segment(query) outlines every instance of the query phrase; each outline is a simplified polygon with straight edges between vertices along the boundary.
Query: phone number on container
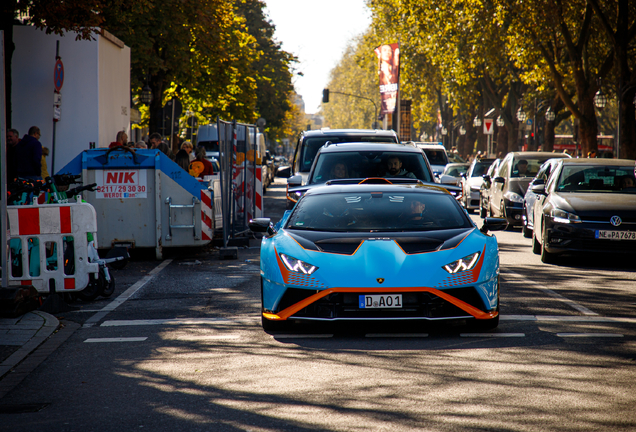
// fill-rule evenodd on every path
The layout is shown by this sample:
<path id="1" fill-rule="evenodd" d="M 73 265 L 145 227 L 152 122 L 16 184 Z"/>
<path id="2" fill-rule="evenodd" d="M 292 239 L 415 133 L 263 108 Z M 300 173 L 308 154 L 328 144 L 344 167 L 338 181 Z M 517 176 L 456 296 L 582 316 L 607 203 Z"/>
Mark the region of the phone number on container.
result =
<path id="1" fill-rule="evenodd" d="M 114 186 L 98 186 L 96 190 L 99 193 L 137 193 L 137 192 L 141 193 L 146 192 L 146 186 L 127 185 L 118 185 Z"/>

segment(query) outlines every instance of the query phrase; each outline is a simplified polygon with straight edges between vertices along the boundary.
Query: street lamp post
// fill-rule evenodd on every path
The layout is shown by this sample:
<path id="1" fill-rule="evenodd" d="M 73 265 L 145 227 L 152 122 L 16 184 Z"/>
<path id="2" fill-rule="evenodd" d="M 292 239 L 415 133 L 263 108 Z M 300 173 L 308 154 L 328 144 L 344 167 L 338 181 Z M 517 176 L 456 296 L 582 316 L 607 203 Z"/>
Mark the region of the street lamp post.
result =
<path id="1" fill-rule="evenodd" d="M 338 94 L 362 99 L 370 101 L 374 106 L 375 112 L 374 116 L 374 120 L 372 126 L 373 129 L 377 129 L 377 128 L 373 126 L 376 126 L 378 118 L 377 113 L 377 107 L 376 103 L 372 99 L 365 97 L 357 95 L 342 92 L 332 91 L 328 90 L 330 89 L 324 89 L 323 92 L 323 99 L 324 97 L 325 91 L 327 95 L 331 94 Z M 328 96 L 327 96 L 327 100 L 328 100 Z"/>

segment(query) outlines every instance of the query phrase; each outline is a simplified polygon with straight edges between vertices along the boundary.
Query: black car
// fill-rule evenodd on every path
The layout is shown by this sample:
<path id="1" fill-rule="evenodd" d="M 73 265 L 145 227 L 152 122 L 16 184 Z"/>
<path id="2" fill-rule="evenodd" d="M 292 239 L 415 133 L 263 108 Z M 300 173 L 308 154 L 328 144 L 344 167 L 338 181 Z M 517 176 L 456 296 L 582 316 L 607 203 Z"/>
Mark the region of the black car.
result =
<path id="1" fill-rule="evenodd" d="M 534 205 L 533 253 L 541 254 L 541 260 L 546 263 L 554 263 L 559 254 L 576 252 L 599 253 L 636 253 L 636 193 L 635 162 L 631 160 L 603 159 L 562 159 L 555 168 L 546 185 L 540 184 L 533 186 L 533 191 L 539 196 Z"/>
<path id="2" fill-rule="evenodd" d="M 523 198 L 530 182 L 537 173 L 541 165 L 548 159 L 559 156 L 568 157 L 564 154 L 559 155 L 549 152 L 509 152 L 502 161 L 498 168 L 488 192 L 488 212 L 490 216 L 506 218 L 510 227 L 521 226 L 522 220 Z"/>
<path id="3" fill-rule="evenodd" d="M 320 148 L 316 155 L 305 185 L 292 187 L 290 182 L 298 180 L 291 177 L 288 186 L 288 202 L 295 202 L 309 189 L 330 182 L 352 182 L 375 181 L 379 178 L 385 179 L 390 183 L 418 180 L 424 183 L 435 184 L 446 190 L 457 199 L 461 199 L 461 188 L 450 185 L 443 185 L 435 183 L 431 168 L 422 150 L 410 144 L 374 143 L 341 143 L 339 144 L 327 144 Z M 391 171 L 391 167 L 399 162 L 396 171 Z"/>

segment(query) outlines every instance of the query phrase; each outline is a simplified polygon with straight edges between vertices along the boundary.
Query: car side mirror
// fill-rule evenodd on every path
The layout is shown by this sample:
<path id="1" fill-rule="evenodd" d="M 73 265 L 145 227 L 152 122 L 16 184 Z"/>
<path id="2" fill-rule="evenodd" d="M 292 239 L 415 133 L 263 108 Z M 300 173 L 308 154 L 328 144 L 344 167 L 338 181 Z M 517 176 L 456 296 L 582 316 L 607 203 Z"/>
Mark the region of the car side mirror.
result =
<path id="1" fill-rule="evenodd" d="M 289 177 L 287 181 L 288 188 L 289 187 L 298 187 L 302 185 L 302 177 L 299 175 L 294 175 L 296 176 Z"/>
<path id="2" fill-rule="evenodd" d="M 489 183 L 491 182 L 491 178 L 490 175 L 486 174 L 485 174 L 481 177 L 483 177 L 484 182 Z"/>
<path id="3" fill-rule="evenodd" d="M 285 178 L 289 178 L 291 175 L 291 168 L 290 166 L 286 166 L 284 167 L 279 167 L 276 173 L 276 177 Z"/>
<path id="4" fill-rule="evenodd" d="M 274 235 L 276 232 L 270 218 L 256 218 L 250 220 L 248 226 L 251 231 L 257 233 L 266 233 L 270 236 Z"/>
<path id="5" fill-rule="evenodd" d="M 545 183 L 545 179 L 541 178 L 537 178 L 533 180 L 532 185 L 544 185 Z"/>
<path id="6" fill-rule="evenodd" d="M 504 178 L 500 176 L 496 177 L 495 176 L 494 181 L 495 183 L 499 183 L 504 184 L 505 182 L 505 178 Z"/>
<path id="7" fill-rule="evenodd" d="M 546 195 L 545 186 L 545 184 L 533 184 L 531 188 L 532 192 L 539 195 Z"/>
<path id="8" fill-rule="evenodd" d="M 503 218 L 494 218 L 488 217 L 484 219 L 483 227 L 479 230 L 486 235 L 490 231 L 497 231 L 506 230 L 508 227 L 508 223 L 507 219 Z"/>

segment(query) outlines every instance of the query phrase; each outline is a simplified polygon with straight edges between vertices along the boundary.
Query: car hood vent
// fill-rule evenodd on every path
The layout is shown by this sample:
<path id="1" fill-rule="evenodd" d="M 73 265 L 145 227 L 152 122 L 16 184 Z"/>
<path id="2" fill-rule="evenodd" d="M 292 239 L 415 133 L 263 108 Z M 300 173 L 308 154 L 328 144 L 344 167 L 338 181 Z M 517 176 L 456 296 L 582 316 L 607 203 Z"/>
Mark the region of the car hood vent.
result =
<path id="1" fill-rule="evenodd" d="M 351 255 L 355 252 L 365 238 L 349 238 L 345 237 L 343 238 L 330 238 L 316 241 L 315 243 L 322 251 L 332 253 L 337 253 L 342 254 Z"/>
<path id="2" fill-rule="evenodd" d="M 439 250 L 444 243 L 444 241 L 439 239 L 422 237 L 397 237 L 393 239 L 402 249 L 405 253 L 410 254 L 430 252 Z"/>

